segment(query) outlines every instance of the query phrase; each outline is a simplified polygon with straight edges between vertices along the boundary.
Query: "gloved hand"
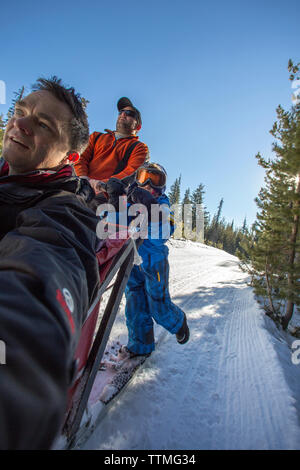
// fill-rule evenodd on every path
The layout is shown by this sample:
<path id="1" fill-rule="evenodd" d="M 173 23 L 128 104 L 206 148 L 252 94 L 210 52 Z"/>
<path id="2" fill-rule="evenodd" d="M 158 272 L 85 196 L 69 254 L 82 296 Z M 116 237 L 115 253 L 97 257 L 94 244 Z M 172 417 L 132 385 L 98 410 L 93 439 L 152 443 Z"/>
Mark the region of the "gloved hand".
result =
<path id="1" fill-rule="evenodd" d="M 112 205 L 113 205 L 117 212 L 121 212 L 122 210 L 126 209 L 126 203 L 125 206 L 121 203 L 120 202 L 119 197 L 125 195 L 126 195 L 126 186 L 123 182 L 116 178 L 112 177 L 113 178 L 110 178 L 106 184 L 106 191 L 108 194 L 108 203 Z"/>
<path id="2" fill-rule="evenodd" d="M 130 196 L 130 199 L 132 203 L 139 203 L 144 205 L 147 209 L 149 212 L 151 209 L 151 205 L 154 204 L 158 204 L 157 199 L 148 191 L 140 187 L 136 187 L 132 192 Z"/>
<path id="3" fill-rule="evenodd" d="M 96 180 L 97 182 L 96 187 L 99 192 L 106 192 L 106 183 L 100 180 Z"/>
<path id="4" fill-rule="evenodd" d="M 95 192 L 88 180 L 89 179 L 80 178 L 80 186 L 79 195 L 83 197 L 87 203 L 91 201 L 95 196 Z"/>
<path id="5" fill-rule="evenodd" d="M 137 189 L 138 185 L 136 181 L 130 185 L 127 191 L 127 197 L 129 202 L 134 202 L 131 199 L 131 195 L 135 189 L 136 187 Z"/>
<path id="6" fill-rule="evenodd" d="M 125 195 L 126 193 L 126 186 L 122 181 L 117 178 L 111 177 L 106 184 L 106 190 L 109 196 L 113 195 L 119 197 L 117 196 Z"/>

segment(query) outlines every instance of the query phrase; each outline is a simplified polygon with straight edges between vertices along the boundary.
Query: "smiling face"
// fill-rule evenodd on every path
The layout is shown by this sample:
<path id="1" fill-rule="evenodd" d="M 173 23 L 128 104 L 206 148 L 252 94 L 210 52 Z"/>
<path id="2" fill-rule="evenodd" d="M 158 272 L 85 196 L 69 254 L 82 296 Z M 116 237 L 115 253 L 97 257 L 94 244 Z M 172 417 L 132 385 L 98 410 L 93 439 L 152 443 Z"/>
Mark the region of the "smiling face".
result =
<path id="1" fill-rule="evenodd" d="M 51 93 L 47 91 L 37 91 L 32 93 L 22 100 L 16 103 L 14 115 L 7 124 L 3 142 L 3 149 L 2 156 L 8 162 L 10 169 L 9 174 L 20 174 L 29 172 L 38 169 L 49 169 L 56 170 L 66 162 L 67 158 L 67 152 L 70 151 L 69 135 L 68 131 L 70 122 L 72 115 L 66 104 L 60 101 Z"/>

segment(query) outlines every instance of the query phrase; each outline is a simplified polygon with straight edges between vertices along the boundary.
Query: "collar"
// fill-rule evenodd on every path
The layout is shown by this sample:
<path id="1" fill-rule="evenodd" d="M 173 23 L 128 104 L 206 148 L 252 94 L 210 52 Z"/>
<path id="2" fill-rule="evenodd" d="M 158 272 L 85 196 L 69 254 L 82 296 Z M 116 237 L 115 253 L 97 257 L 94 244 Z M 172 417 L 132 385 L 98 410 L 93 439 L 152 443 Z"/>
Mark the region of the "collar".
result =
<path id="1" fill-rule="evenodd" d="M 48 183 L 60 179 L 70 177 L 74 175 L 73 167 L 70 165 L 66 165 L 59 170 L 55 171 L 51 170 L 35 170 L 35 171 L 22 174 L 13 175 L 9 175 L 9 165 L 4 159 L 0 167 L 0 184 L 8 183 L 12 182 L 23 183 Z"/>
<path id="2" fill-rule="evenodd" d="M 137 135 L 123 135 L 117 132 L 116 130 L 112 131 L 108 129 L 104 129 L 104 131 L 112 135 L 118 140 L 122 139 L 120 138 L 129 139 L 134 139 L 138 140 L 139 138 L 139 136 Z M 120 135 L 119 136 L 117 139 L 116 134 Z"/>

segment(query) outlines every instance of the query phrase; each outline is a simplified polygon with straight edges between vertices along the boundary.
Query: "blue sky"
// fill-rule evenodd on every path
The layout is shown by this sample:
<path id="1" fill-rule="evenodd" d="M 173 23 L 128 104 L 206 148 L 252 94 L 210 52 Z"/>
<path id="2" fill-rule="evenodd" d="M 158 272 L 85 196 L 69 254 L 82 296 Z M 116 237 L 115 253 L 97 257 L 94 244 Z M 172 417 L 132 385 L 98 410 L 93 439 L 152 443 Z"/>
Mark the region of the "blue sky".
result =
<path id="1" fill-rule="evenodd" d="M 119 97 L 127 95 L 142 112 L 143 126 L 139 138 L 148 144 L 152 161 L 161 162 L 169 173 L 169 186 L 182 174 L 182 195 L 187 186 L 194 190 L 201 182 L 205 187 L 205 203 L 212 216 L 216 212 L 220 199 L 224 198 L 223 215 L 229 223 L 234 219 L 236 226 L 242 225 L 245 215 L 249 224 L 254 221 L 256 212 L 254 199 L 263 183 L 264 171 L 258 167 L 255 156 L 258 151 L 266 157 L 272 156 L 272 136 L 268 133 L 276 119 L 276 107 L 280 104 L 287 109 L 291 106 L 291 85 L 288 78 L 287 64 L 289 58 L 299 63 L 300 30 L 299 25 L 300 1 L 254 0 L 204 2 L 200 0 L 169 0 L 85 1 L 53 0 L 49 5 L 30 0 L 26 2 L 6 2 L 1 4 L 1 56 L 0 79 L 6 82 L 6 105 L 0 103 L 0 112 L 5 114 L 15 91 L 23 85 L 29 88 L 38 76 L 58 75 L 90 101 L 88 112 L 91 132 L 105 128 L 114 129 L 117 116 L 116 103 Z"/>

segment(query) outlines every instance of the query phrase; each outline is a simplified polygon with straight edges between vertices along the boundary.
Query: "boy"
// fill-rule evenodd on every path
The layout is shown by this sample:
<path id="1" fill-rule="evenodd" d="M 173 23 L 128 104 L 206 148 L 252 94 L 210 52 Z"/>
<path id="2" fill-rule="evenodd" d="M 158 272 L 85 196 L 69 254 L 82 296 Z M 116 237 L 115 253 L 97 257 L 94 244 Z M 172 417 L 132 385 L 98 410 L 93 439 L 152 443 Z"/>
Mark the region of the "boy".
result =
<path id="1" fill-rule="evenodd" d="M 129 189 L 128 202 L 135 204 L 143 204 L 148 212 L 148 236 L 143 242 L 138 251 L 143 261 L 141 265 L 133 267 L 125 290 L 126 302 L 125 314 L 128 331 L 128 344 L 120 350 L 119 357 L 132 357 L 151 354 L 155 347 L 153 325 L 153 319 L 171 333 L 176 335 L 177 343 L 184 344 L 189 340 L 189 331 L 185 313 L 171 301 L 168 285 L 169 271 L 167 239 L 174 231 L 174 225 L 170 211 L 169 199 L 164 192 L 166 188 L 166 171 L 162 166 L 156 163 L 146 163 L 137 171 L 136 178 L 133 188 Z M 160 207 L 163 216 L 155 222 L 154 218 L 155 206 Z M 108 181 L 107 186 L 108 193 L 112 194 L 113 181 Z"/>

